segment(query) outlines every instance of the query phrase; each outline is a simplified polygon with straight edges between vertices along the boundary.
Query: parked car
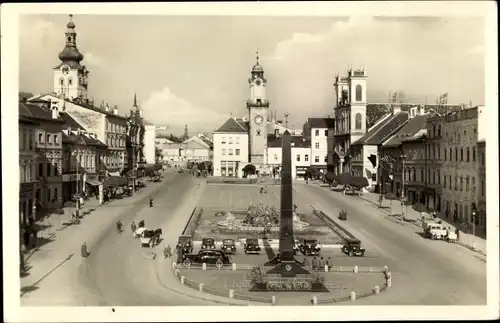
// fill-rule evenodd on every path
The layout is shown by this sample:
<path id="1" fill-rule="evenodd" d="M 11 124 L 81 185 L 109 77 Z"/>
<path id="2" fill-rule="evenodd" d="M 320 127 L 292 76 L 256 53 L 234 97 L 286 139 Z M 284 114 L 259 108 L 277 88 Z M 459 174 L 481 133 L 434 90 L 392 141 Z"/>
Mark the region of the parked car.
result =
<path id="1" fill-rule="evenodd" d="M 261 248 L 258 243 L 258 239 L 254 238 L 247 238 L 245 243 L 244 246 L 244 250 L 245 254 L 252 253 L 260 254 Z"/>
<path id="2" fill-rule="evenodd" d="M 317 240 L 315 239 L 302 239 L 298 246 L 298 250 L 304 255 L 306 256 L 313 255 L 319 255 L 321 248 Z"/>
<path id="3" fill-rule="evenodd" d="M 202 241 L 201 249 L 203 250 L 208 249 L 215 249 L 215 242 L 213 238 L 203 238 Z"/>
<path id="4" fill-rule="evenodd" d="M 236 253 L 236 247 L 234 239 L 224 239 L 222 243 L 222 245 L 221 250 L 227 254 L 232 254 Z"/>
<path id="5" fill-rule="evenodd" d="M 435 223 L 431 223 L 426 226 L 424 233 L 424 237 L 434 240 L 443 240 L 445 239 L 447 235 L 447 231 L 446 227 L 441 224 Z"/>
<path id="6" fill-rule="evenodd" d="M 184 254 L 182 261 L 183 265 L 188 266 L 195 264 L 205 263 L 208 264 L 214 264 L 218 266 L 221 266 L 225 264 L 231 264 L 231 260 L 230 257 L 220 250 L 201 250 L 197 253 L 192 253 Z"/>
<path id="7" fill-rule="evenodd" d="M 342 252 L 346 254 L 351 257 L 354 256 L 359 256 L 363 257 L 366 250 L 365 249 L 361 247 L 361 241 L 357 240 L 346 240 L 341 248 Z"/>
<path id="8" fill-rule="evenodd" d="M 176 245 L 177 250 L 179 250 L 183 253 L 192 253 L 193 249 L 193 245 L 191 236 L 179 236 L 177 246 Z"/>
<path id="9" fill-rule="evenodd" d="M 154 230 L 145 229 L 139 237 L 141 246 L 142 247 L 149 246 L 147 247 L 152 248 L 157 242 L 157 237 Z"/>

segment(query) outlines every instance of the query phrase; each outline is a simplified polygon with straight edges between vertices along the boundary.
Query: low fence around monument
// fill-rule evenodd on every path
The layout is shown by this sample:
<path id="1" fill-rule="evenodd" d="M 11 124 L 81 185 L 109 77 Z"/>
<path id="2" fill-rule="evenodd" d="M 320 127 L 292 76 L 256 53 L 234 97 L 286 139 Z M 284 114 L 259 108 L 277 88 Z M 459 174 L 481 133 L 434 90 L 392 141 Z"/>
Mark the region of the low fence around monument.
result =
<path id="1" fill-rule="evenodd" d="M 257 184 L 258 182 L 258 178 L 237 178 L 217 177 L 209 177 L 207 180 L 207 184 Z"/>
<path id="2" fill-rule="evenodd" d="M 313 209 L 313 213 L 321 220 L 328 225 L 329 228 L 336 233 L 341 237 L 344 239 L 348 239 L 355 240 L 356 238 L 355 236 L 335 221 L 328 216 L 322 211 L 316 209 L 311 205 Z"/>
<path id="3" fill-rule="evenodd" d="M 194 233 L 198 225 L 200 220 L 203 213 L 203 208 L 199 208 L 195 207 L 192 212 L 189 218 L 183 231 L 182 230 L 182 235 L 186 235 L 190 236 L 194 235 Z"/>
<path id="4" fill-rule="evenodd" d="M 235 264 L 219 266 L 202 264 L 201 266 L 186 266 L 172 262 L 172 267 L 174 271 L 174 276 L 178 279 L 181 284 L 198 291 L 221 297 L 259 303 L 275 305 L 277 300 L 276 295 L 268 296 L 254 296 L 247 293 L 237 292 L 233 289 L 222 289 L 214 288 L 210 286 L 206 286 L 202 283 L 191 281 L 181 274 L 180 269 L 193 270 L 250 270 L 257 266 L 253 265 Z M 392 278 L 387 266 L 383 267 L 336 266 L 329 268 L 328 272 L 371 273 L 383 273 L 385 283 L 381 286 L 376 286 L 370 291 L 357 294 L 352 290 L 349 295 L 337 297 L 324 297 L 312 296 L 311 303 L 314 305 L 329 304 L 347 301 L 354 301 L 358 299 L 376 295 L 386 290 L 392 286 Z M 326 272 L 327 268 L 323 270 L 317 269 L 310 269 L 314 272 Z M 251 283 L 249 282 L 244 284 L 247 288 L 251 288 Z M 326 282 L 325 286 L 332 285 Z M 264 267 L 268 269 L 273 267 Z"/>

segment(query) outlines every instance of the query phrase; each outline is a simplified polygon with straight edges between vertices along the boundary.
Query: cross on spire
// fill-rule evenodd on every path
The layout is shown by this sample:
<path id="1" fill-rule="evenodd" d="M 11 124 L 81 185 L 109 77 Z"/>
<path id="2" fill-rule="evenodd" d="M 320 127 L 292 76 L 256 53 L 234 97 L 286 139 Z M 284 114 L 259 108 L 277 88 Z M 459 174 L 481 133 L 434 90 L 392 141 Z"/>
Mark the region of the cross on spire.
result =
<path id="1" fill-rule="evenodd" d="M 256 54 L 256 59 L 258 65 L 259 63 L 259 50 L 257 47 Z"/>

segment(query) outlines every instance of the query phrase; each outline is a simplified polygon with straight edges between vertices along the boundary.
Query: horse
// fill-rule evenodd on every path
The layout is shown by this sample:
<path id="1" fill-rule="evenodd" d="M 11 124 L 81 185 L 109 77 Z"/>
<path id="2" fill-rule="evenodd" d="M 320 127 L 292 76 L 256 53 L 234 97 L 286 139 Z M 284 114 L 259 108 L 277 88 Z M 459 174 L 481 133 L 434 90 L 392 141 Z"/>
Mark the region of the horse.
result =
<path id="1" fill-rule="evenodd" d="M 157 245 L 162 239 L 162 229 L 160 228 L 154 230 L 154 235 L 156 242 Z"/>

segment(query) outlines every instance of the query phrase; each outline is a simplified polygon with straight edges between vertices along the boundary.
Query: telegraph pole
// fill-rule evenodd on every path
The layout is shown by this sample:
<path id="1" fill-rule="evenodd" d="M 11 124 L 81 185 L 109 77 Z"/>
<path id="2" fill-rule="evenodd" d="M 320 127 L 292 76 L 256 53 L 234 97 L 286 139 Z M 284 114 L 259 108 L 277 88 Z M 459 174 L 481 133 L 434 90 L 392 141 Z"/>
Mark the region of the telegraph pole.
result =
<path id="1" fill-rule="evenodd" d="M 402 182 L 401 189 L 401 202 L 402 218 L 403 222 L 405 219 L 405 215 L 406 211 L 404 202 L 405 198 L 405 164 L 404 164 L 406 156 L 403 151 L 400 157 L 401 157 L 402 164 L 401 177 L 401 184 Z"/>

